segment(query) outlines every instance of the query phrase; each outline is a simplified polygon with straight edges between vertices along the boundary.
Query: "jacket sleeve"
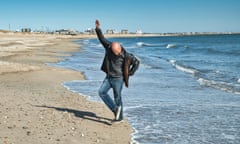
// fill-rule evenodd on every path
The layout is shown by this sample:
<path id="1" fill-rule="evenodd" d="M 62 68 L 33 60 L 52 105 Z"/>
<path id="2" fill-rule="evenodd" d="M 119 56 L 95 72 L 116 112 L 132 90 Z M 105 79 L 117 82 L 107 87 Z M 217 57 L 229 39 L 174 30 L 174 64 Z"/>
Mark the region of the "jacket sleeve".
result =
<path id="1" fill-rule="evenodd" d="M 100 28 L 96 28 L 95 30 L 99 40 L 105 49 L 109 48 L 111 46 L 111 42 L 106 39 L 102 33 L 101 29 Z"/>
<path id="2" fill-rule="evenodd" d="M 130 54 L 131 63 L 129 71 L 129 75 L 131 76 L 134 75 L 134 74 L 138 68 L 140 63 L 138 59 L 132 54 Z"/>

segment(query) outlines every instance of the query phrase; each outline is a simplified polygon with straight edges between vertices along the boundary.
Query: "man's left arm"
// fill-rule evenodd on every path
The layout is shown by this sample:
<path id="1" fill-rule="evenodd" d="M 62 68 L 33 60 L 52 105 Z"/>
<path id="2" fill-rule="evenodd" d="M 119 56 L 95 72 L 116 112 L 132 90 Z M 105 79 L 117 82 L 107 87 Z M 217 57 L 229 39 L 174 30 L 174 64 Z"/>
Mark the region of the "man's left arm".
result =
<path id="1" fill-rule="evenodd" d="M 99 20 L 96 20 L 95 23 L 96 26 L 95 30 L 98 38 L 101 43 L 105 49 L 108 49 L 110 47 L 111 43 L 111 42 L 106 39 L 103 34 L 101 29 L 100 28 L 100 24 Z"/>

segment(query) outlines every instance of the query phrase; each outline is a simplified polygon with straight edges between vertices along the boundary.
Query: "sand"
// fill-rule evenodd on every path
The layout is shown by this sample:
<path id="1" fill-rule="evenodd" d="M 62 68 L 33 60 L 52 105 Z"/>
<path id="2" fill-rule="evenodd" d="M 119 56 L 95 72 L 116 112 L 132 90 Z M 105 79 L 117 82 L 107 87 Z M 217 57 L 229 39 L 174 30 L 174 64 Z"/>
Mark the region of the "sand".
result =
<path id="1" fill-rule="evenodd" d="M 131 142 L 131 134 L 133 130 L 126 120 L 122 123 L 112 123 L 114 116 L 103 103 L 88 101 L 85 97 L 70 91 L 63 87 L 62 83 L 66 81 L 76 80 L 80 80 L 84 78 L 81 72 L 58 68 L 48 66 L 46 63 L 56 62 L 61 60 L 60 56 L 67 56 L 66 52 L 80 51 L 80 46 L 72 42 L 72 37 L 48 35 L 24 34 L 12 34 L 0 33 L 0 98 L 0 144 L 89 144 L 93 144 L 97 143 L 104 144 L 127 144 Z"/>

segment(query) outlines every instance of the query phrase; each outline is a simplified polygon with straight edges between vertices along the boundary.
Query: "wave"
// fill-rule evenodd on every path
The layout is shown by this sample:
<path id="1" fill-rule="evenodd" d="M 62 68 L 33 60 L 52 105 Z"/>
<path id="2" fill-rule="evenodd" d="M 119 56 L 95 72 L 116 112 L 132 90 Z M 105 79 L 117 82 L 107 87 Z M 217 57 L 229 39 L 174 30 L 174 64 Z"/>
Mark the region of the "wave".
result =
<path id="1" fill-rule="evenodd" d="M 167 43 L 166 48 L 170 49 L 173 48 L 180 48 L 178 47 L 187 48 L 191 48 L 187 45 L 183 45 L 175 44 L 168 44 Z"/>
<path id="2" fill-rule="evenodd" d="M 193 68 L 188 66 L 184 66 L 179 64 L 177 64 L 176 60 L 169 60 L 170 63 L 177 69 L 181 71 L 195 75 L 195 74 L 199 73 L 199 71 Z"/>
<path id="3" fill-rule="evenodd" d="M 169 60 L 170 63 L 177 69 L 184 72 L 192 74 L 195 77 L 199 83 L 201 85 L 214 88 L 216 89 L 220 89 L 220 90 L 236 94 L 240 94 L 240 78 L 235 81 L 234 83 L 228 82 L 219 81 L 206 79 L 207 78 L 202 78 L 203 75 L 200 74 L 203 73 L 191 67 L 178 64 L 176 60 Z M 216 71 L 217 72 L 219 73 L 220 72 Z"/>
<path id="4" fill-rule="evenodd" d="M 141 47 L 145 45 L 144 44 L 143 42 L 137 42 L 136 45 L 137 47 Z"/>
<path id="5" fill-rule="evenodd" d="M 212 48 L 190 48 L 187 46 L 184 47 L 188 49 L 185 49 L 185 52 L 191 52 L 202 53 L 212 55 L 219 55 L 234 56 L 238 56 L 240 55 L 240 51 L 238 50 L 228 49 Z"/>
<path id="6" fill-rule="evenodd" d="M 85 39 L 81 42 L 83 42 L 83 44 L 89 44 L 91 42 L 89 40 Z"/>
<path id="7" fill-rule="evenodd" d="M 79 43 L 79 44 L 87 46 L 87 47 L 96 48 L 102 47 L 101 43 L 96 42 L 98 43 L 94 42 L 93 42 L 88 39 L 82 39 L 84 40 L 79 40 L 75 43 Z"/>
<path id="8" fill-rule="evenodd" d="M 213 48 L 210 48 L 206 49 L 207 53 L 211 54 L 215 54 L 228 55 L 238 55 L 239 57 L 240 53 L 239 50 L 220 50 Z"/>
<path id="9" fill-rule="evenodd" d="M 141 67 L 148 69 L 153 69 L 153 66 L 150 65 L 145 63 L 141 63 Z"/>
<path id="10" fill-rule="evenodd" d="M 103 46 L 101 44 L 97 44 L 91 43 L 92 44 L 88 44 L 88 47 L 95 48 L 99 48 Z"/>
<path id="11" fill-rule="evenodd" d="M 164 46 L 161 44 L 154 44 L 142 42 L 137 42 L 136 45 L 138 47 L 148 46 L 149 47 L 153 47 Z"/>
<path id="12" fill-rule="evenodd" d="M 228 92 L 230 92 L 236 94 L 240 94 L 240 85 L 238 84 L 229 83 L 225 82 L 210 80 L 202 78 L 200 78 L 197 80 L 200 84 L 201 85 L 202 85 L 218 89 Z"/>
<path id="13" fill-rule="evenodd" d="M 166 48 L 176 48 L 178 46 L 175 44 L 167 44 Z"/>

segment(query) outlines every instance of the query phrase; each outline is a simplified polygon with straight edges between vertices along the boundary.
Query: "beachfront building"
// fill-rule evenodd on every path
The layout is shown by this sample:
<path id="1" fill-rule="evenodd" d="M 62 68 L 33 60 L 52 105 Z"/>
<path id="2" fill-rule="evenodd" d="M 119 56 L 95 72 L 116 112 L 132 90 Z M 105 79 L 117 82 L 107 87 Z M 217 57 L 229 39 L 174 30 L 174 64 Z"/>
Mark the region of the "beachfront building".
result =
<path id="1" fill-rule="evenodd" d="M 60 30 L 56 30 L 55 33 L 56 34 L 69 35 L 77 35 L 77 32 L 75 30 L 71 30 L 61 29 Z"/>
<path id="2" fill-rule="evenodd" d="M 128 34 L 128 30 L 127 29 L 123 29 L 122 31 L 121 29 L 121 34 Z"/>
<path id="3" fill-rule="evenodd" d="M 136 34 L 143 34 L 142 30 L 138 30 L 137 29 Z"/>
<path id="4" fill-rule="evenodd" d="M 89 29 L 85 30 L 85 34 L 95 34 L 95 29 L 93 28 L 87 28 Z"/>
<path id="5" fill-rule="evenodd" d="M 114 30 L 112 29 L 107 29 L 106 32 L 106 34 L 114 34 Z"/>
<path id="6" fill-rule="evenodd" d="M 21 32 L 28 33 L 32 32 L 31 31 L 31 29 L 29 28 L 23 28 L 22 27 Z"/>

